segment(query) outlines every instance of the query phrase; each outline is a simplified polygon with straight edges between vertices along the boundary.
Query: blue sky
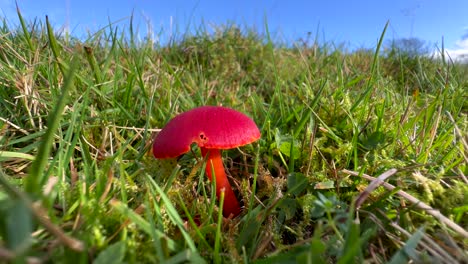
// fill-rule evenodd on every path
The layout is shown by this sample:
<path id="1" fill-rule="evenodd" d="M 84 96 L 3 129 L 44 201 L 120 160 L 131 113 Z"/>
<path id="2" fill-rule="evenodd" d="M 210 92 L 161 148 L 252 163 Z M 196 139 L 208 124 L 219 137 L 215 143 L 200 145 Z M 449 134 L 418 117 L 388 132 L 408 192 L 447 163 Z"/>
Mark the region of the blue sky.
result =
<path id="1" fill-rule="evenodd" d="M 129 26 L 129 17 L 133 11 L 136 21 L 143 33 L 146 29 L 146 21 L 150 21 L 156 36 L 161 35 L 162 41 L 173 32 L 183 33 L 187 28 L 196 28 L 202 25 L 210 29 L 217 25 L 235 22 L 243 27 L 250 27 L 261 31 L 265 30 L 264 24 L 266 19 L 270 32 L 283 41 L 293 41 L 306 36 L 309 31 L 314 37 L 318 30 L 321 41 L 330 41 L 336 43 L 345 43 L 349 49 L 364 47 L 374 48 L 387 20 L 391 21 L 386 35 L 386 39 L 416 37 L 440 46 L 443 37 L 445 46 L 453 56 L 460 54 L 468 54 L 468 0 L 370 0 L 290 1 L 248 1 L 244 0 L 232 1 L 188 1 L 176 0 L 166 1 L 132 0 L 125 1 L 97 0 L 17 0 L 23 16 L 30 20 L 36 18 L 44 19 L 45 15 L 49 16 L 55 28 L 68 27 L 72 34 L 83 38 L 87 31 L 94 32 L 112 21 L 121 28 Z M 7 18 L 10 24 L 17 24 L 14 0 L 0 0 L 0 15 Z"/>

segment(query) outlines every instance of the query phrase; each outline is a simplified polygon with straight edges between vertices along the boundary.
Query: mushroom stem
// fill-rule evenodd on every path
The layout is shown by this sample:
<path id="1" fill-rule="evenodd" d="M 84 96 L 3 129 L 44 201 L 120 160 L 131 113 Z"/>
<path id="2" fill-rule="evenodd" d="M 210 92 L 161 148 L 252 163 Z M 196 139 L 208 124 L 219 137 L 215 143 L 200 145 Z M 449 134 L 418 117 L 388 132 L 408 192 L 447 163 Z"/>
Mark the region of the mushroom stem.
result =
<path id="1" fill-rule="evenodd" d="M 205 171 L 209 179 L 212 180 L 213 176 L 212 174 L 213 170 L 216 180 L 216 194 L 219 199 L 222 190 L 224 189 L 224 195 L 223 216 L 228 218 L 231 214 L 236 217 L 240 212 L 240 207 L 237 199 L 235 195 L 227 178 L 222 160 L 221 153 L 220 149 L 208 149 L 201 147 L 201 151 L 204 158 L 208 154 L 206 167 Z"/>

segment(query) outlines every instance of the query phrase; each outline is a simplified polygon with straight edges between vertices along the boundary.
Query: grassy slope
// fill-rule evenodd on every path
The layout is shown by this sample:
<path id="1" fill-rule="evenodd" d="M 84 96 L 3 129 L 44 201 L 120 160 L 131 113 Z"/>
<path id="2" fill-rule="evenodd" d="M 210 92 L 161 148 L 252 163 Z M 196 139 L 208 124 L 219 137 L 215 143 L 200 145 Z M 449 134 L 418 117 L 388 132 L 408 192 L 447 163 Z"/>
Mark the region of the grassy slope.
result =
<path id="1" fill-rule="evenodd" d="M 450 224 L 466 227 L 467 181 L 466 134 L 468 130 L 466 94 L 468 83 L 466 68 L 392 52 L 374 58 L 374 50 L 346 54 L 328 44 L 285 48 L 255 34 L 229 27 L 209 36 L 202 32 L 195 36 L 186 36 L 178 43 L 156 49 L 150 41 L 136 41 L 131 27 L 123 34 L 116 28 L 110 27 L 93 35 L 85 42 L 52 34 L 46 23 L 36 21 L 14 30 L 3 24 L 0 39 L 0 259 L 23 258 L 42 261 L 85 263 L 94 259 L 100 263 L 169 261 L 219 262 L 310 261 L 314 263 L 364 261 L 376 262 L 437 259 L 448 263 L 466 257 L 466 230 L 453 230 Z M 153 134 L 177 113 L 205 104 L 229 106 L 250 115 L 261 129 L 262 139 L 255 144 L 224 153 L 226 163 L 246 210 L 235 220 L 221 219 L 209 182 L 203 178 L 202 161 L 190 152 L 176 161 L 156 161 L 149 152 Z M 398 187 L 392 191 L 385 187 L 372 188 L 362 174 L 377 176 L 391 169 L 398 171 L 385 181 Z M 398 189 L 433 207 L 452 220 L 442 222 L 402 196 Z M 354 210 L 354 199 L 360 197 L 358 211 Z"/>

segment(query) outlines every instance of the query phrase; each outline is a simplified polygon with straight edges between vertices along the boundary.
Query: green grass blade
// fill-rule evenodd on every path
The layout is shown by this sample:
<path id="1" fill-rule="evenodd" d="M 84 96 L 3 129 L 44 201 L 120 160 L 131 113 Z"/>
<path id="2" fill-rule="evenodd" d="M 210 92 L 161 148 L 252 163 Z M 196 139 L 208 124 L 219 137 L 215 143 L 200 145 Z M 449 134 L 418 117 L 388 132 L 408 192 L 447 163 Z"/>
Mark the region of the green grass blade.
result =
<path id="1" fill-rule="evenodd" d="M 305 126 L 308 120 L 309 121 L 314 109 L 317 106 L 325 87 L 327 83 L 327 81 L 323 81 L 319 89 L 315 95 L 313 100 L 310 105 L 309 105 L 305 114 L 303 114 L 299 122 L 294 131 L 293 136 L 295 138 L 297 138 Z"/>
<path id="2" fill-rule="evenodd" d="M 126 245 L 124 241 L 120 241 L 111 245 L 101 252 L 93 262 L 93 264 L 104 264 L 109 263 L 120 264 L 127 263 L 124 260 L 126 248 Z"/>
<path id="3" fill-rule="evenodd" d="M 220 249 L 221 239 L 221 229 L 223 217 L 222 212 L 222 210 L 219 210 L 218 215 L 218 219 L 216 228 L 215 241 L 214 249 L 213 253 L 214 257 L 214 263 L 219 264 L 217 263 L 221 263 Z M 224 200 L 224 191 L 222 191 L 219 198 L 219 208 L 223 208 Z"/>
<path id="4" fill-rule="evenodd" d="M 49 40 L 49 44 L 53 54 L 56 60 L 61 73 L 62 73 L 63 76 L 66 76 L 66 71 L 62 60 L 60 59 L 59 52 L 58 44 L 54 34 L 52 26 L 51 26 L 49 21 L 48 16 L 46 16 L 46 20 L 47 30 Z"/>
<path id="5" fill-rule="evenodd" d="M 402 248 L 396 253 L 388 263 L 390 264 L 407 263 L 411 261 L 412 260 L 417 261 L 418 259 L 418 255 L 415 251 L 416 248 L 423 237 L 424 233 L 424 228 L 420 228 L 407 240 L 403 248 Z"/>
<path id="6" fill-rule="evenodd" d="M 159 230 L 152 229 L 151 225 L 147 221 L 134 211 L 132 210 L 126 205 L 119 201 L 111 201 L 112 207 L 116 209 L 120 213 L 128 218 L 134 223 L 143 231 L 147 234 L 152 236 L 155 232 L 159 239 L 165 239 L 167 243 L 168 249 L 172 251 L 176 250 L 178 244 L 173 240 L 171 239 L 165 234 Z"/>
<path id="7" fill-rule="evenodd" d="M 360 105 L 363 100 L 367 98 L 371 91 L 372 91 L 374 82 L 375 75 L 377 71 L 378 63 L 380 55 L 380 51 L 384 38 L 387 29 L 389 24 L 388 20 L 382 32 L 377 45 L 374 55 L 371 69 L 370 76 L 368 79 L 367 84 L 367 88 L 366 89 L 360 96 L 353 105 L 350 110 L 352 112 Z"/>
<path id="8" fill-rule="evenodd" d="M 156 230 L 161 231 L 159 232 L 164 232 L 164 229 L 162 224 L 163 220 L 162 221 L 161 211 L 159 206 L 155 199 L 152 199 L 152 204 L 154 207 L 156 216 L 156 220 L 159 224 L 155 223 L 154 217 L 152 216 L 150 208 L 148 205 L 150 201 L 146 201 L 146 216 L 148 220 L 149 218 L 149 223 L 151 227 L 150 231 L 152 232 L 151 234 L 154 245 L 156 252 L 157 262 L 165 262 L 166 260 L 166 250 L 164 250 L 164 247 L 162 242 L 161 239 L 156 232 Z"/>
<path id="9" fill-rule="evenodd" d="M 185 205 L 185 202 L 184 202 L 180 193 L 177 193 L 180 204 L 180 205 L 184 211 L 185 214 L 191 226 L 195 231 L 200 240 L 204 245 L 210 252 L 214 250 L 213 249 L 208 243 L 204 235 L 200 232 L 200 228 L 198 226 L 195 222 L 193 218 Z"/>
<path id="10" fill-rule="evenodd" d="M 202 264 L 207 263 L 198 253 L 188 250 L 183 250 L 165 261 L 164 263 L 167 264 L 189 263 L 197 263 Z"/>
<path id="11" fill-rule="evenodd" d="M 84 47 L 86 57 L 94 75 L 95 81 L 95 82 L 97 85 L 101 85 L 103 83 L 102 79 L 101 75 L 102 77 L 101 71 L 98 64 L 93 52 L 93 50 L 91 47 L 87 46 Z"/>
<path id="12" fill-rule="evenodd" d="M 23 159 L 32 161 L 35 160 L 35 156 L 28 154 L 19 152 L 5 151 L 0 151 L 0 161 L 4 161 L 10 159 Z"/>
<path id="13" fill-rule="evenodd" d="M 23 31 L 23 33 L 29 48 L 31 52 L 34 52 L 34 48 L 32 43 L 30 34 L 27 27 L 26 23 L 24 20 L 20 10 L 17 1 L 16 3 L 16 8 L 18 17 L 20 21 L 20 24 Z"/>
<path id="14" fill-rule="evenodd" d="M 318 264 L 325 263 L 326 263 L 324 259 L 324 254 L 326 250 L 326 246 L 325 245 L 321 240 L 321 236 L 323 231 L 322 228 L 322 224 L 319 224 L 317 228 L 314 232 L 314 235 L 310 243 L 310 250 L 309 254 L 310 258 L 310 263 Z"/>
<path id="15" fill-rule="evenodd" d="M 251 195 L 249 199 L 248 209 L 249 215 L 253 208 L 255 197 L 257 191 L 257 187 L 258 169 L 260 157 L 260 148 L 257 148 L 257 151 L 255 157 L 254 169 L 253 178 L 252 191 Z"/>
<path id="16" fill-rule="evenodd" d="M 197 252 L 197 249 L 192 239 L 186 231 L 182 220 L 180 216 L 170 200 L 164 192 L 154 180 L 148 176 L 146 177 L 150 185 L 157 193 L 160 197 L 166 209 L 168 216 L 174 224 L 178 227 L 184 238 L 186 243 L 190 250 L 194 251 L 192 252 Z"/>
<path id="17" fill-rule="evenodd" d="M 347 233 L 345 242 L 343 250 L 344 254 L 342 255 L 337 263 L 340 264 L 350 263 L 355 261 L 362 262 L 361 242 L 359 225 L 352 220 L 347 220 L 349 221 Z"/>
<path id="18" fill-rule="evenodd" d="M 64 84 L 62 88 L 60 97 L 57 99 L 56 104 L 51 114 L 49 114 L 47 122 L 48 127 L 43 137 L 37 153 L 36 158 L 32 164 L 30 171 L 30 173 L 25 182 L 25 188 L 27 192 L 37 195 L 41 193 L 42 187 L 47 179 L 46 169 L 55 133 L 59 126 L 62 114 L 70 93 L 74 86 L 74 78 L 76 66 L 76 62 L 72 62 L 72 66 L 65 77 Z"/>

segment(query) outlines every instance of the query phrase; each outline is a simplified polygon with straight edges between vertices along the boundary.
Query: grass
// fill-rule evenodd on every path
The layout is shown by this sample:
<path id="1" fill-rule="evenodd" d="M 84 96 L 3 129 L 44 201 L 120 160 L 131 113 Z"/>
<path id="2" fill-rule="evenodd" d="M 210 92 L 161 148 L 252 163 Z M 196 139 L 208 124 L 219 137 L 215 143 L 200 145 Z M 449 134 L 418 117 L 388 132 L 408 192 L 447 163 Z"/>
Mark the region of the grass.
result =
<path id="1" fill-rule="evenodd" d="M 330 43 L 305 42 L 291 48 L 277 43 L 268 35 L 262 36 L 247 28 L 242 30 L 234 25 L 220 28 L 210 35 L 203 30 L 161 47 L 147 39 L 138 41 L 132 27 L 121 29 L 112 24 L 82 41 L 55 31 L 47 21 L 25 22 L 18 11 L 20 26 L 12 29 L 4 20 L 0 28 L 0 232 L 0 259 L 9 262 L 138 263 L 142 262 L 249 263 L 388 263 L 419 262 L 456 263 L 467 259 L 467 133 L 467 66 L 452 63 L 449 58 L 415 57 L 393 49 L 389 53 L 381 46 L 385 28 L 376 50 L 361 50 L 349 53 Z M 263 137 L 255 144 L 224 152 L 224 159 L 236 191 L 245 209 L 236 219 L 223 219 L 211 185 L 204 176 L 204 164 L 198 157 L 198 148 L 176 160 L 155 160 L 150 151 L 152 137 L 176 114 L 200 105 L 222 105 L 234 108 L 251 116 L 260 128 Z"/>

